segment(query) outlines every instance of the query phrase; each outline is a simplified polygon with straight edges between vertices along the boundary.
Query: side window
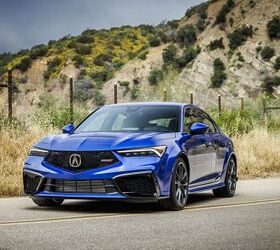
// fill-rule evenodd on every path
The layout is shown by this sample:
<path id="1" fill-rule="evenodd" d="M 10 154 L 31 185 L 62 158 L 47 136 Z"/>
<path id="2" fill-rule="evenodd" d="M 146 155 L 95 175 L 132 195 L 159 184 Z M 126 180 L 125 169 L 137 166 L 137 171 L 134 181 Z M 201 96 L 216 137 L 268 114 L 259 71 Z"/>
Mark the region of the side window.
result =
<path id="1" fill-rule="evenodd" d="M 203 118 L 203 123 L 207 124 L 209 127 L 208 133 L 215 133 L 216 131 L 215 126 L 213 124 L 205 114 L 202 114 Z"/>
<path id="2" fill-rule="evenodd" d="M 188 108 L 185 110 L 184 119 L 184 132 L 185 132 L 189 133 L 190 131 L 190 127 L 191 127 L 193 123 L 202 122 L 202 119 L 196 111 L 196 110 L 192 108 Z"/>
<path id="3" fill-rule="evenodd" d="M 193 123 L 204 123 L 208 125 L 209 127 L 209 131 L 208 129 L 207 133 L 215 133 L 216 131 L 216 129 L 214 125 L 209 119 L 206 114 L 203 113 L 198 110 L 191 108 L 187 108 L 185 112 L 184 119 L 184 131 L 189 133 L 191 127 Z"/>

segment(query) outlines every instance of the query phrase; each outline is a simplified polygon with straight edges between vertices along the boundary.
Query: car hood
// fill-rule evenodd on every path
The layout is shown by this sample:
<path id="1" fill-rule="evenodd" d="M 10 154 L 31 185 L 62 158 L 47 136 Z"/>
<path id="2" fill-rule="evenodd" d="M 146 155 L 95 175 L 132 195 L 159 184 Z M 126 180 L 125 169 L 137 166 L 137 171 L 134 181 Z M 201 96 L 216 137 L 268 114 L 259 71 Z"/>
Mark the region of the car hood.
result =
<path id="1" fill-rule="evenodd" d="M 104 150 L 115 150 L 132 148 L 147 147 L 155 146 L 160 145 L 167 145 L 169 139 L 175 139 L 176 133 L 124 133 L 92 132 L 90 133 L 66 134 L 62 134 L 53 136 L 49 136 L 44 138 L 34 145 L 36 147 L 49 150 L 77 151 Z"/>

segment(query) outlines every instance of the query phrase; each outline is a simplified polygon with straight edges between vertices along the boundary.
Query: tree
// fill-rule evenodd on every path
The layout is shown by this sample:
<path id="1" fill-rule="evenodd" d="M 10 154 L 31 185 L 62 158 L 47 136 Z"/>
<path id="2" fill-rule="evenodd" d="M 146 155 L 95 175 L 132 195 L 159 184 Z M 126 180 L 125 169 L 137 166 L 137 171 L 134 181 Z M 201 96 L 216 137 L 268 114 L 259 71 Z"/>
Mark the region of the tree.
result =
<path id="1" fill-rule="evenodd" d="M 158 84 L 159 81 L 162 80 L 163 76 L 163 74 L 161 70 L 159 69 L 153 69 L 150 73 L 148 77 L 148 80 L 151 85 L 155 85 Z"/>
<path id="2" fill-rule="evenodd" d="M 263 60 L 268 61 L 272 58 L 270 57 L 273 57 L 275 53 L 275 49 L 269 46 L 265 46 L 262 50 L 261 52 L 261 56 Z"/>
<path id="3" fill-rule="evenodd" d="M 169 45 L 166 49 L 165 48 L 162 55 L 164 63 L 164 64 L 168 65 L 169 64 L 173 64 L 175 62 L 177 54 L 177 48 L 172 44 L 173 45 Z"/>
<path id="4" fill-rule="evenodd" d="M 272 20 L 267 23 L 267 30 L 268 34 L 271 39 L 280 39 L 280 17 L 278 16 L 274 16 Z"/>
<path id="5" fill-rule="evenodd" d="M 274 68 L 276 71 L 280 70 L 280 56 L 278 56 L 275 61 Z"/>
<path id="6" fill-rule="evenodd" d="M 189 46 L 193 44 L 197 39 L 196 33 L 195 29 L 193 25 L 187 25 L 179 29 L 178 33 L 177 31 L 177 36 L 176 38 L 177 42 L 185 46 Z"/>
<path id="7" fill-rule="evenodd" d="M 27 56 L 23 58 L 20 63 L 16 65 L 16 68 L 22 71 L 23 72 L 27 71 L 31 66 L 32 64 L 32 59 L 28 56 Z"/>
<path id="8" fill-rule="evenodd" d="M 221 86 L 223 84 L 227 77 L 226 73 L 224 72 L 225 70 L 225 66 L 223 62 L 218 57 L 216 60 L 215 58 L 213 65 L 214 73 L 211 77 L 211 81 L 212 85 L 211 86 L 215 88 L 217 88 Z"/>
<path id="9" fill-rule="evenodd" d="M 160 39 L 158 37 L 154 36 L 149 40 L 149 45 L 152 47 L 156 47 L 160 45 Z"/>

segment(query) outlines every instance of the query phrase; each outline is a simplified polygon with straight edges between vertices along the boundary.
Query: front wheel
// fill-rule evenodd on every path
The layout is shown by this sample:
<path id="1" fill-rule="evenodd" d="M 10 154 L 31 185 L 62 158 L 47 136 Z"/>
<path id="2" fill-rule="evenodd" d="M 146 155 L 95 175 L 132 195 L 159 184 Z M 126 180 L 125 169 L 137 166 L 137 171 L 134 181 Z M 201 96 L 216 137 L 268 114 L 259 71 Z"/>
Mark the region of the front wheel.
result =
<path id="1" fill-rule="evenodd" d="M 185 206 L 187 202 L 188 195 L 189 181 L 188 169 L 186 164 L 183 159 L 179 158 L 175 164 L 171 180 L 171 183 L 170 196 L 168 199 L 160 200 L 159 203 L 162 208 L 170 210 L 182 210 Z"/>
<path id="2" fill-rule="evenodd" d="M 233 197 L 235 193 L 236 188 L 237 176 L 237 167 L 235 162 L 233 158 L 232 157 L 229 161 L 226 175 L 225 182 L 225 186 L 221 188 L 215 189 L 213 191 L 214 195 L 218 197 Z"/>
<path id="3" fill-rule="evenodd" d="M 39 206 L 54 207 L 61 205 L 63 203 L 64 199 L 52 199 L 44 198 L 32 197 L 33 202 L 37 205 Z"/>

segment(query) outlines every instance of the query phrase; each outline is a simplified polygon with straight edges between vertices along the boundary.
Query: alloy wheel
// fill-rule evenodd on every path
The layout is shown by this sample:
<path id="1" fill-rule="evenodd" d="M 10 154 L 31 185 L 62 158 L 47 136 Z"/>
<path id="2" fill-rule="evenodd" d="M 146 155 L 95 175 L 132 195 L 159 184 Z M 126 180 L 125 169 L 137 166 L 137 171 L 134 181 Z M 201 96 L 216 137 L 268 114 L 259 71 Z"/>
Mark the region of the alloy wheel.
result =
<path id="1" fill-rule="evenodd" d="M 179 205 L 184 207 L 187 201 L 188 191 L 188 185 L 189 187 L 188 180 L 188 173 L 186 165 L 182 162 L 179 162 L 176 169 L 175 183 L 176 191 L 176 199 Z"/>

